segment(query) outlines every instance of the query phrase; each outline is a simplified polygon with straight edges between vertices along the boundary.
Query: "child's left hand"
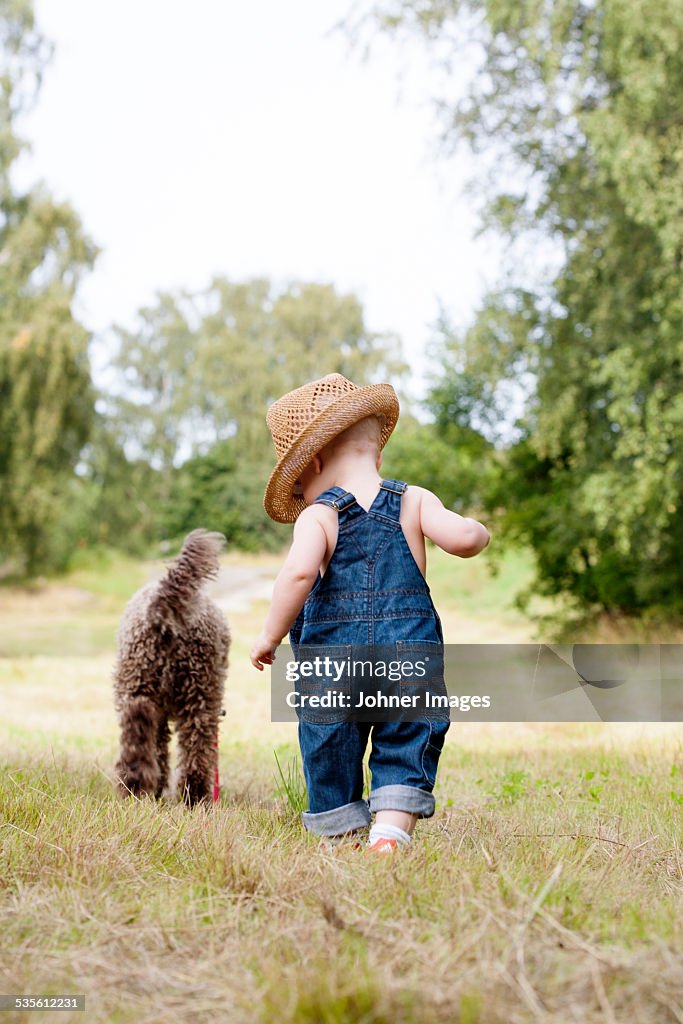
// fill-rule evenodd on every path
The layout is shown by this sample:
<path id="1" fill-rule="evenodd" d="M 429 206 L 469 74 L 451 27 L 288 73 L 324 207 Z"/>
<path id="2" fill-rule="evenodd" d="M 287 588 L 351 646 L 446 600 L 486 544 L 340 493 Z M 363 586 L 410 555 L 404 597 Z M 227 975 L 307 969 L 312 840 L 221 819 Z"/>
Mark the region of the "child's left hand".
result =
<path id="1" fill-rule="evenodd" d="M 250 655 L 252 665 L 260 671 L 263 670 L 264 665 L 271 665 L 275 659 L 275 654 L 278 644 L 268 637 L 266 633 L 262 631 L 253 644 Z"/>

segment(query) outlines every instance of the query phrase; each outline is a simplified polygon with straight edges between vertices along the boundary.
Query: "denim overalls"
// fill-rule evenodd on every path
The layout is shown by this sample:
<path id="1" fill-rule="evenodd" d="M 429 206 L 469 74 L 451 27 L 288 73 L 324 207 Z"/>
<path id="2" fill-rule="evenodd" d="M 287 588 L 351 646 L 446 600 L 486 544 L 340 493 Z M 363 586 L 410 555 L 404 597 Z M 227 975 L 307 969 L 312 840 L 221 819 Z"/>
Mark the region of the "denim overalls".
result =
<path id="1" fill-rule="evenodd" d="M 400 524 L 401 501 L 407 485 L 397 480 L 383 480 L 376 497 L 367 513 L 351 494 L 336 486 L 325 491 L 315 501 L 336 509 L 339 517 L 338 542 L 324 575 L 318 579 L 290 633 L 291 646 L 321 645 L 326 654 L 345 656 L 353 645 L 390 645 L 398 659 L 440 653 L 443 640 L 441 625 L 426 582 L 411 553 Z M 342 716 L 318 715 L 299 711 L 299 737 L 310 809 L 302 815 L 306 828 L 315 834 L 333 836 L 368 825 L 372 812 L 391 809 L 428 817 L 434 814 L 433 790 L 438 761 L 449 725 L 448 714 L 411 721 L 344 721 Z M 369 737 L 372 744 L 369 765 L 372 781 L 369 803 L 362 799 L 363 781 L 362 761 Z"/>

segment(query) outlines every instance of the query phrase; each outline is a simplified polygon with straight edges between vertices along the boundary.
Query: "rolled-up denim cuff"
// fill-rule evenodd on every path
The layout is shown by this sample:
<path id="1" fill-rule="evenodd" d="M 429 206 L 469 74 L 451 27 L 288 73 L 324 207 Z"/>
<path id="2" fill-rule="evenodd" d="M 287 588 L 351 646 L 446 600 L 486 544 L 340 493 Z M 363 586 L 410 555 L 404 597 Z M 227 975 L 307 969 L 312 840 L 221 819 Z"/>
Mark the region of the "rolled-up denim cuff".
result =
<path id="1" fill-rule="evenodd" d="M 367 802 L 363 800 L 358 800 L 327 811 L 317 813 L 303 812 L 302 817 L 305 828 L 317 836 L 335 836 L 367 826 L 370 822 L 371 817 Z"/>
<path id="2" fill-rule="evenodd" d="M 395 810 L 417 815 L 422 818 L 427 818 L 433 816 L 435 808 L 435 801 L 432 794 L 424 790 L 410 786 L 395 784 L 379 787 L 371 793 L 369 804 L 372 813 L 382 810 Z"/>

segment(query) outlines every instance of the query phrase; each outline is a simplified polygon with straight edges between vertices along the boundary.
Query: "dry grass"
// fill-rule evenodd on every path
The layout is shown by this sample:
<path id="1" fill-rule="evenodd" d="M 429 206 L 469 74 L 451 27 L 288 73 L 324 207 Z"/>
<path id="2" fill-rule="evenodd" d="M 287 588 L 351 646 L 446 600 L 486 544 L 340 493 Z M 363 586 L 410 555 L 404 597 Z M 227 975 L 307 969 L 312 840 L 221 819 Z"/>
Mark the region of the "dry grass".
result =
<path id="1" fill-rule="evenodd" d="M 82 604 L 71 608 L 46 585 L 27 618 L 20 594 L 4 590 L 0 602 L 13 611 L 0 629 L 4 645 L 21 621 L 25 647 L 0 662 L 0 992 L 86 993 L 86 1014 L 64 1013 L 59 1020 L 146 1024 L 166 1019 L 296 1024 L 519 1024 L 536 1021 L 552 1024 L 683 1022 L 683 727 L 675 726 L 454 724 L 449 734 L 436 791 L 439 810 L 405 856 L 372 860 L 352 848 L 326 854 L 305 834 L 276 777 L 274 748 L 297 788 L 295 726 L 270 724 L 268 681 L 248 667 L 247 650 L 264 608 L 264 595 L 253 591 L 251 605 L 234 595 L 230 616 L 234 637 L 221 749 L 222 801 L 217 808 L 189 811 L 173 803 L 116 799 L 109 775 L 117 747 L 110 691 L 113 631 L 123 600 L 102 580 L 97 592 L 81 578 Z M 501 603 L 508 584 L 499 580 L 488 620 L 531 640 L 531 627 Z M 3 1015 L 8 1022 L 45 1020 L 39 1013 Z M 454 625 L 461 611 L 454 599 L 444 616 Z M 467 615 L 476 618 L 475 594 L 468 595 Z"/>
<path id="2" fill-rule="evenodd" d="M 521 733 L 498 746 L 490 735 L 465 735 L 447 749 L 439 784 L 440 812 L 420 829 L 419 840 L 406 856 L 373 860 L 349 848 L 326 854 L 301 830 L 297 816 L 277 794 L 272 766 L 258 752 L 244 771 L 244 747 L 223 744 L 224 800 L 217 809 L 188 811 L 175 804 L 117 800 L 104 773 L 83 757 L 5 755 L 0 793 L 2 886 L 2 991 L 86 993 L 86 1021 L 159 1021 L 173 1016 L 194 1021 L 375 1022 L 678 1021 L 683 1003 L 683 862 L 679 806 L 672 799 L 681 752 L 681 731 L 655 741 L 565 727 L 547 728 L 533 740 Z"/>

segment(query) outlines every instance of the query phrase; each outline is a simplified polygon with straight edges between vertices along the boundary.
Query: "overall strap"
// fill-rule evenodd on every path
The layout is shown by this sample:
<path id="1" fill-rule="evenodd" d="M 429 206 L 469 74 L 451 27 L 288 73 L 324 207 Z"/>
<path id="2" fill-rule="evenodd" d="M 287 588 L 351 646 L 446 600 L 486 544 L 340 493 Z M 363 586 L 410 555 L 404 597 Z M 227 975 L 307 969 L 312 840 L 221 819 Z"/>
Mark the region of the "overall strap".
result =
<path id="1" fill-rule="evenodd" d="M 334 486 L 326 490 L 316 498 L 314 504 L 324 504 L 334 509 L 340 514 L 345 512 L 350 509 L 353 511 L 360 512 L 360 508 L 357 504 L 355 496 L 350 492 L 346 491 L 338 486 Z"/>
<path id="2" fill-rule="evenodd" d="M 371 508 L 372 512 L 398 522 L 400 519 L 402 497 L 408 485 L 404 482 L 392 479 L 383 479 L 380 485 L 380 490 Z"/>

